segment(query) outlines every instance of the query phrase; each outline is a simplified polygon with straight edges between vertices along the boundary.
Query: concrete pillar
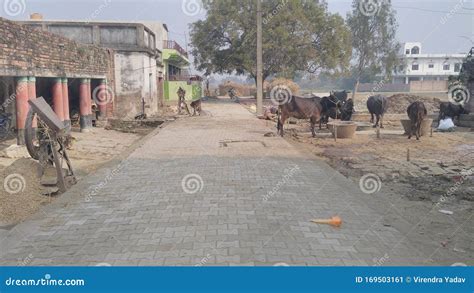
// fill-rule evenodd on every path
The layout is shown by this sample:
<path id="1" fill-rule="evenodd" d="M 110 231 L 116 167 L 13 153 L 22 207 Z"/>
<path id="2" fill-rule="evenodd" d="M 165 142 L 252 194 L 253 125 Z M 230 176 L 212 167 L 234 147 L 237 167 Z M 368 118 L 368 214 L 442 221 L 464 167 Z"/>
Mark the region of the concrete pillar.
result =
<path id="1" fill-rule="evenodd" d="M 62 79 L 60 78 L 55 78 L 53 82 L 52 88 L 53 104 L 53 109 L 56 114 L 60 120 L 64 122 L 64 113 L 63 96 Z"/>
<path id="2" fill-rule="evenodd" d="M 70 113 L 69 106 L 68 84 L 68 79 L 66 78 L 62 78 L 62 84 L 63 104 L 64 124 L 66 128 L 66 131 L 69 133 L 71 129 Z"/>
<path id="3" fill-rule="evenodd" d="M 92 94 L 91 83 L 91 79 L 88 79 L 87 85 L 88 87 L 87 93 L 88 99 L 87 97 L 88 105 L 88 114 L 91 115 L 92 115 Z"/>
<path id="4" fill-rule="evenodd" d="M 91 93 L 90 92 L 90 80 L 88 79 L 81 79 L 80 84 L 79 92 L 80 108 L 80 124 L 81 132 L 86 132 L 92 127 L 92 123 L 90 113 L 91 115 L 90 97 Z"/>
<path id="5" fill-rule="evenodd" d="M 405 78 L 405 84 L 409 84 L 409 79 L 407 75 Z"/>
<path id="6" fill-rule="evenodd" d="M 109 93 L 106 79 L 102 79 L 100 82 L 99 88 L 95 93 L 96 96 L 94 97 L 95 101 L 98 105 L 99 111 L 99 120 L 106 119 L 107 115 L 106 116 L 107 110 L 107 105 L 110 101 L 111 97 L 109 97 L 110 93 Z"/>
<path id="7" fill-rule="evenodd" d="M 16 81 L 16 116 L 17 138 L 17 145 L 24 145 L 25 143 L 24 132 L 25 134 L 25 124 L 29 108 L 28 101 L 28 77 L 19 77 Z"/>
<path id="8" fill-rule="evenodd" d="M 30 100 L 34 100 L 37 98 L 36 91 L 36 78 L 34 77 L 29 77 L 28 80 L 28 99 Z M 33 120 L 32 125 L 33 128 L 37 128 L 37 120 L 36 116 Z"/>

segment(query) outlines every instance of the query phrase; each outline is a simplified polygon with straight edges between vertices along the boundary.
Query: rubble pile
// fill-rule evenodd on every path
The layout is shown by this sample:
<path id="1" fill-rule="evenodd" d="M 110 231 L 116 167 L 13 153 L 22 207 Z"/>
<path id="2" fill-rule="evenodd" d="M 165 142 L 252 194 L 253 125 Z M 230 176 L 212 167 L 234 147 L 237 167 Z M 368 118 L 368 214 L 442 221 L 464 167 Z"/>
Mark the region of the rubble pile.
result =
<path id="1" fill-rule="evenodd" d="M 416 101 L 419 101 L 423 102 L 429 114 L 430 113 L 434 113 L 439 111 L 440 100 L 436 98 L 431 97 L 419 96 L 407 94 L 396 94 L 388 97 L 388 101 L 389 105 L 388 110 L 387 110 L 389 114 L 406 114 L 407 109 L 410 104 Z"/>

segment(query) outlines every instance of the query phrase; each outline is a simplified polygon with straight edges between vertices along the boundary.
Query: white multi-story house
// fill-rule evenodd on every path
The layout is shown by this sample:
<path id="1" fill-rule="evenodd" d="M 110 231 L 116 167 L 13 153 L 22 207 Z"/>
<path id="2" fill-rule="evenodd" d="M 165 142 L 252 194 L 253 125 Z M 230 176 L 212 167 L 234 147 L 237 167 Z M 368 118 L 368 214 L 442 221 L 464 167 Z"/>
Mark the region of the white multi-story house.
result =
<path id="1" fill-rule="evenodd" d="M 450 75 L 458 75 L 461 69 L 463 60 L 466 56 L 466 54 L 422 54 L 422 46 L 420 42 L 406 42 L 403 47 L 402 60 L 401 64 L 393 74 L 393 83 L 401 83 L 408 84 L 412 81 L 437 80 L 447 80 Z"/>

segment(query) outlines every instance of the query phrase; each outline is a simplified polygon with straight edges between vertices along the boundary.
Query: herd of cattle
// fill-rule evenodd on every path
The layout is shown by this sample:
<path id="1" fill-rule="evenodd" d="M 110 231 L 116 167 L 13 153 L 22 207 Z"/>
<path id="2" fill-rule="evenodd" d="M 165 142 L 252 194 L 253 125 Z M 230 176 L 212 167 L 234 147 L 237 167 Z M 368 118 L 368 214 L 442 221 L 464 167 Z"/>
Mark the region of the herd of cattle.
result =
<path id="1" fill-rule="evenodd" d="M 309 98 L 294 96 L 279 103 L 277 126 L 278 133 L 283 136 L 284 132 L 283 127 L 287 119 L 291 117 L 298 119 L 310 119 L 312 136 L 315 137 L 315 126 L 318 122 L 320 130 L 323 123 L 328 123 L 329 117 L 333 119 L 339 119 L 343 121 L 350 121 L 354 112 L 354 104 L 352 99 L 348 98 L 348 91 L 341 91 L 339 92 L 331 92 L 329 96 L 321 97 L 313 95 Z M 367 108 L 371 116 L 370 122 L 374 123 L 373 128 L 379 127 L 383 129 L 383 117 L 389 106 L 388 99 L 381 95 L 375 95 L 368 98 L 367 103 Z M 408 137 L 410 139 L 414 134 L 419 141 L 422 120 L 428 115 L 425 105 L 420 101 L 416 101 L 408 106 L 407 112 L 411 125 Z M 440 105 L 439 119 L 444 119 L 447 117 L 453 118 L 469 113 L 461 105 L 457 105 L 449 102 L 441 102 Z"/>

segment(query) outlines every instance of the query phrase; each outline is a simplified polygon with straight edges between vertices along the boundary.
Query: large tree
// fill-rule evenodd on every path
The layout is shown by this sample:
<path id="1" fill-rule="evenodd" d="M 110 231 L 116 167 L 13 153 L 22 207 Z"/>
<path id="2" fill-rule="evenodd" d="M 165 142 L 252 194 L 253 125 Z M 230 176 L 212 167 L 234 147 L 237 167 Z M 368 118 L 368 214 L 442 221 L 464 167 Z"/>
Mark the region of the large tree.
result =
<path id="1" fill-rule="evenodd" d="M 350 33 L 342 18 L 336 14 L 329 14 L 326 3 L 313 0 L 262 0 L 263 20 L 263 79 L 276 75 L 291 78 L 299 71 L 318 72 L 322 70 L 345 70 L 349 63 L 351 54 L 350 39 Z M 206 74 L 213 73 L 247 75 L 256 80 L 256 0 L 203 0 L 203 7 L 207 12 L 206 18 L 191 24 L 192 53 L 196 68 Z"/>
<path id="2" fill-rule="evenodd" d="M 347 15 L 347 22 L 351 30 L 354 61 L 352 71 L 354 75 L 355 82 L 353 94 L 354 99 L 362 76 L 367 75 L 382 74 L 386 79 L 390 79 L 393 71 L 396 67 L 399 61 L 398 56 L 400 49 L 400 45 L 396 39 L 396 31 L 398 27 L 395 16 L 395 10 L 392 8 L 390 0 L 353 0 L 352 8 L 352 12 Z"/>

